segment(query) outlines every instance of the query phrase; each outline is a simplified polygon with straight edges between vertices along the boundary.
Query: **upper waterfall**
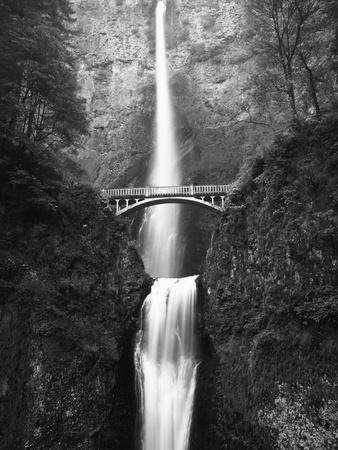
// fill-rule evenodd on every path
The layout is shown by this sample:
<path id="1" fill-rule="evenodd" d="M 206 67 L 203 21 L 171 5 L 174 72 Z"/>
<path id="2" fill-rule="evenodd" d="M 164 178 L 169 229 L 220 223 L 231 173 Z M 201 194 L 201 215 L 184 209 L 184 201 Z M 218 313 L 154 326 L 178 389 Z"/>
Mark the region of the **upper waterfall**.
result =
<path id="1" fill-rule="evenodd" d="M 175 138 L 175 132 L 173 110 L 170 93 L 168 67 L 166 53 L 166 36 L 165 29 L 166 5 L 165 1 L 159 1 L 156 10 L 156 130 L 156 144 L 149 181 L 151 186 L 173 186 L 182 184 L 182 177 L 180 171 L 178 153 Z M 145 223 L 142 231 L 143 245 L 143 257 L 147 272 L 154 277 L 173 277 L 181 275 L 182 255 L 178 240 L 180 205 L 164 205 L 150 208 L 146 215 Z"/>
<path id="2" fill-rule="evenodd" d="M 178 163 L 178 158 L 175 137 L 173 113 L 170 94 L 168 66 L 166 55 L 165 22 L 166 8 L 165 2 L 159 0 L 156 12 L 156 114 L 156 148 L 153 167 L 150 179 L 152 185 L 159 186 L 164 186 L 179 185 L 181 181 L 180 169 Z"/>

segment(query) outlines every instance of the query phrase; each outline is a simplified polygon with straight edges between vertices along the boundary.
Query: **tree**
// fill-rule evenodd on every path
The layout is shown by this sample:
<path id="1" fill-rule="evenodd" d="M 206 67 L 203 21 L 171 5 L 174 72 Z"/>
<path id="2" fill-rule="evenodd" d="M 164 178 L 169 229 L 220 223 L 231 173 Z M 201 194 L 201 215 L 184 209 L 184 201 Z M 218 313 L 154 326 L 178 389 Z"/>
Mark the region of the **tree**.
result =
<path id="1" fill-rule="evenodd" d="M 253 50 L 259 57 L 261 68 L 265 73 L 265 78 L 273 90 L 286 95 L 291 113 L 293 123 L 298 126 L 302 113 L 307 113 L 311 109 L 309 103 L 317 116 L 321 115 L 320 98 L 321 93 L 318 85 L 322 84 L 326 90 L 329 83 L 327 75 L 330 62 L 329 47 L 333 30 L 333 24 L 328 15 L 329 1 L 319 0 L 249 0 L 247 5 L 252 16 L 252 27 L 254 31 Z"/>
<path id="2" fill-rule="evenodd" d="M 69 42 L 72 11 L 67 0 L 0 0 L 1 15 L 0 22 L 0 133 L 21 143 L 33 142 L 52 147 L 71 143 L 78 132 L 86 132 L 86 119 L 83 102 L 79 97 L 74 60 Z"/>
<path id="3" fill-rule="evenodd" d="M 332 57 L 332 68 L 334 80 L 334 101 L 336 105 L 338 102 L 338 2 L 333 2 L 331 8 L 331 13 L 335 24 L 335 28 L 333 40 Z"/>

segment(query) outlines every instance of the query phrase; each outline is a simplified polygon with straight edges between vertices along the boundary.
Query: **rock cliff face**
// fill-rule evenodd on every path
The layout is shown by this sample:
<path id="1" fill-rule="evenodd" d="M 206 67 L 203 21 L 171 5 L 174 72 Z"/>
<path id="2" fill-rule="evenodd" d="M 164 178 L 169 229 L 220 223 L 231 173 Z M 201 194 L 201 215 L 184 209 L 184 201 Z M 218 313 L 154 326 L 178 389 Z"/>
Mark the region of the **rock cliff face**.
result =
<path id="1" fill-rule="evenodd" d="M 12 145 L 1 142 L 0 182 L 0 360 L 0 447 L 5 450 L 24 448 L 39 449 L 63 449 L 134 448 L 134 431 L 136 414 L 132 341 L 137 325 L 140 306 L 149 288 L 149 280 L 143 272 L 143 265 L 134 248 L 129 246 L 124 223 L 117 222 L 113 214 L 103 208 L 97 195 L 91 188 L 78 184 L 66 184 L 50 162 L 24 155 Z"/>
<path id="2" fill-rule="evenodd" d="M 75 157 L 87 174 L 91 183 L 98 187 L 117 186 L 134 186 L 146 184 L 151 162 L 151 156 L 154 144 L 155 72 L 155 0 L 115 1 L 105 1 L 73 0 L 76 15 L 74 45 L 77 56 L 82 93 L 86 99 L 90 123 L 90 134 L 74 149 Z M 250 126 L 230 128 L 224 117 L 235 114 L 238 102 L 243 101 L 248 73 L 254 64 L 247 55 L 243 43 L 246 18 L 242 3 L 228 0 L 196 1 L 186 0 L 178 1 L 172 0 L 167 2 L 167 27 L 168 53 L 173 101 L 176 113 L 177 140 L 180 150 L 185 183 L 227 183 L 234 179 L 244 155 L 248 152 L 248 135 L 254 136 Z M 180 238 L 185 246 L 187 233 L 195 238 L 189 240 L 184 274 L 197 274 L 210 239 L 210 229 L 215 220 L 193 208 L 185 208 L 182 219 L 183 224 Z M 266 144 L 269 140 L 269 132 L 263 137 Z M 256 145 L 251 138 L 250 149 L 254 149 Z"/>
<path id="3" fill-rule="evenodd" d="M 78 159 L 87 172 L 91 181 L 98 186 L 126 185 L 145 182 L 153 144 L 155 76 L 154 34 L 155 26 L 154 16 L 156 0 L 123 0 L 107 1 L 73 0 L 76 16 L 74 44 L 79 63 L 79 78 L 87 104 L 91 127 L 90 134 L 76 151 Z M 167 7 L 168 39 L 170 48 L 168 52 L 171 76 L 171 84 L 177 117 L 177 134 L 187 181 L 226 182 L 233 179 L 246 151 L 243 147 L 246 131 L 227 129 L 224 120 L 225 113 L 233 108 L 243 95 L 242 89 L 246 82 L 248 71 L 252 65 L 242 44 L 243 26 L 246 19 L 242 2 L 213 0 L 208 1 L 170 0 Z"/>
<path id="4" fill-rule="evenodd" d="M 256 161 L 242 186 L 241 193 L 235 196 L 215 234 L 207 259 L 206 281 L 209 294 L 205 303 L 205 331 L 210 337 L 208 354 L 215 353 L 201 368 L 205 390 L 199 394 L 199 403 L 212 398 L 210 410 L 206 415 L 202 412 L 196 420 L 200 427 L 205 426 L 200 449 L 218 448 L 241 449 L 327 449 L 335 447 L 337 440 L 337 322 L 338 318 L 337 277 L 338 242 L 337 237 L 338 188 L 337 177 L 337 118 L 332 117 L 319 123 L 306 126 L 294 136 L 278 140 L 265 159 Z"/>

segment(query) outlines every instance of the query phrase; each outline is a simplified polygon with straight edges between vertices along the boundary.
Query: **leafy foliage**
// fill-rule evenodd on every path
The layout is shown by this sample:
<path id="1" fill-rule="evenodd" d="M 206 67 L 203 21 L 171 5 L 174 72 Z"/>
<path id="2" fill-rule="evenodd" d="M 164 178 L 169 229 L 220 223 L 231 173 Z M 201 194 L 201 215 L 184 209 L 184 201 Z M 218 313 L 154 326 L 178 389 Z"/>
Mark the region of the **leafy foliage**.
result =
<path id="1" fill-rule="evenodd" d="M 318 414 L 315 410 L 313 416 L 309 411 L 307 398 L 311 387 L 307 389 L 300 385 L 296 385 L 296 389 L 291 389 L 285 384 L 278 385 L 278 394 L 275 400 L 273 407 L 258 411 L 260 423 L 264 424 L 268 423 L 270 427 L 277 431 L 277 440 L 278 448 L 282 450 L 288 450 L 291 448 L 301 448 L 305 450 L 318 450 L 335 448 L 338 438 L 338 433 L 337 400 L 330 400 L 319 406 Z M 323 378 L 322 383 L 324 387 L 331 387 L 329 382 Z"/>
<path id="2" fill-rule="evenodd" d="M 1 0 L 0 31 L 0 131 L 2 135 L 10 136 L 13 141 L 24 143 L 34 142 L 46 147 L 56 147 L 61 144 L 70 143 L 78 132 L 86 132 L 86 122 L 83 102 L 78 96 L 78 88 L 72 52 L 69 42 L 72 11 L 67 0 Z"/>
<path id="3" fill-rule="evenodd" d="M 268 443 L 264 448 L 298 448 L 302 435 L 314 434 L 302 448 L 326 448 L 322 442 L 334 440 L 335 418 L 330 412 L 323 418 L 324 411 L 328 412 L 337 394 L 337 332 L 338 312 L 337 281 L 338 227 L 337 128 L 337 115 L 332 115 L 324 120 L 305 125 L 297 132 L 277 139 L 274 146 L 265 156 L 263 167 L 262 160 L 253 165 L 251 173 L 239 187 L 241 192 L 233 196 L 232 201 L 237 207 L 230 206 L 216 233 L 207 259 L 206 280 L 211 294 L 206 307 L 206 328 L 212 339 L 220 363 L 216 376 L 216 408 L 219 419 L 217 427 L 221 430 L 229 416 L 238 415 L 238 422 L 225 431 L 223 441 L 224 448 L 256 448 L 247 438 L 255 439 L 254 434 L 247 425 L 262 427 L 274 438 L 275 444 Z M 283 384 L 292 398 L 285 403 L 278 403 L 281 396 L 278 389 Z M 234 435 L 240 443 L 237 447 L 229 443 Z M 297 397 L 306 398 L 304 405 L 297 405 Z M 260 420 L 259 411 L 265 411 L 265 420 Z M 292 413 L 297 415 L 296 423 L 291 419 Z M 323 427 L 328 430 L 322 435 Z"/>
<path id="4" fill-rule="evenodd" d="M 64 183 L 60 172 L 50 162 L 50 155 L 29 156 L 16 146 L 1 141 L 0 182 L 0 356 L 2 363 L 0 367 L 0 448 L 5 449 L 22 448 L 24 444 L 34 449 L 53 448 L 124 448 L 125 442 L 133 438 L 126 433 L 122 437 L 123 419 L 132 427 L 133 415 L 132 403 L 133 369 L 128 362 L 119 381 L 119 373 L 121 360 L 137 324 L 139 308 L 149 286 L 143 271 L 143 265 L 136 252 L 129 244 L 124 223 L 118 222 L 110 211 L 101 206 L 99 196 L 89 187 L 74 182 Z M 112 429 L 111 422 L 122 424 Z"/>
<path id="5" fill-rule="evenodd" d="M 271 117 L 267 120 L 272 120 L 272 125 L 276 125 L 281 115 L 281 110 L 285 112 L 287 120 L 297 127 L 303 118 L 312 115 L 320 116 L 329 106 L 333 99 L 333 92 L 335 80 L 335 74 L 332 66 L 335 23 L 332 12 L 335 2 L 319 0 L 247 0 L 247 6 L 249 26 L 247 31 L 251 53 L 254 57 L 256 62 L 256 71 L 251 78 L 251 94 L 252 106 L 256 104 L 263 114 Z M 277 120 L 273 119 L 276 114 Z"/>

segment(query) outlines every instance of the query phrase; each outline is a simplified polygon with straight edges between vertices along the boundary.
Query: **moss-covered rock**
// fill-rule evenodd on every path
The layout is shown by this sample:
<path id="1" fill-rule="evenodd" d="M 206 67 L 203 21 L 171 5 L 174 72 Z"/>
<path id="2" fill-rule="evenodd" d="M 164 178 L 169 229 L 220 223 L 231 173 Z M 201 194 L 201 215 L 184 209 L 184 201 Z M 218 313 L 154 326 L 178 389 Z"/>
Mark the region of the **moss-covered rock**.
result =
<path id="1" fill-rule="evenodd" d="M 331 116 L 320 122 L 306 125 L 298 133 L 278 140 L 272 150 L 266 154 L 264 163 L 255 164 L 249 176 L 244 177 L 240 193 L 233 197 L 232 203 L 240 207 L 229 206 L 215 235 L 208 255 L 205 279 L 209 292 L 205 307 L 205 331 L 211 336 L 218 368 L 213 370 L 214 400 L 217 421 L 208 431 L 211 442 L 218 435 L 219 439 L 213 448 L 245 449 L 260 448 L 299 449 L 333 449 L 337 438 L 337 368 L 337 323 L 338 319 L 337 272 L 338 236 L 337 117 Z"/>
<path id="2" fill-rule="evenodd" d="M 66 449 L 132 448 L 135 410 L 132 340 L 137 325 L 139 308 L 151 284 L 143 271 L 143 265 L 134 248 L 129 245 L 126 229 L 101 202 L 99 196 L 90 187 L 74 183 L 65 184 L 60 173 L 43 160 L 24 155 L 19 149 L 2 142 L 0 196 L 1 212 L 0 235 L 0 290 L 1 294 L 0 315 L 0 447 L 4 449 Z M 127 425 L 129 433 L 124 432 Z"/>

